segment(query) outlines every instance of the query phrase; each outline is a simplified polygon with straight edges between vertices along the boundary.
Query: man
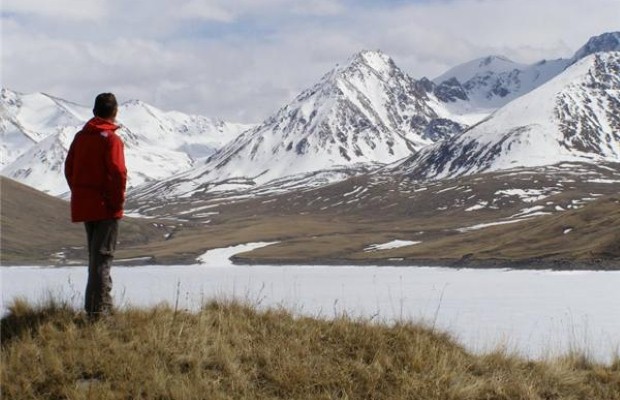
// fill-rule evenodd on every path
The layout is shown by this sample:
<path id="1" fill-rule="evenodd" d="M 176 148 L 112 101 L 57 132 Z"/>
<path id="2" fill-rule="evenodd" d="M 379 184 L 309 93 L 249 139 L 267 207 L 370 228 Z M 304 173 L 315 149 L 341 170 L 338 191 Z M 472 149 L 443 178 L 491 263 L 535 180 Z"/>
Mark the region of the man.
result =
<path id="1" fill-rule="evenodd" d="M 124 159 L 124 144 L 115 131 L 120 127 L 115 122 L 118 109 L 118 104 L 114 95 L 110 93 L 101 93 L 96 98 L 93 111 L 94 117 L 86 123 L 82 130 L 76 134 L 69 150 L 65 163 L 65 176 L 71 191 L 71 217 L 73 222 L 84 222 L 87 236 L 89 258 L 88 279 L 85 297 L 85 309 L 91 319 L 110 313 L 112 308 L 110 269 L 114 254 L 118 232 L 118 224 L 123 215 L 127 172 Z"/>

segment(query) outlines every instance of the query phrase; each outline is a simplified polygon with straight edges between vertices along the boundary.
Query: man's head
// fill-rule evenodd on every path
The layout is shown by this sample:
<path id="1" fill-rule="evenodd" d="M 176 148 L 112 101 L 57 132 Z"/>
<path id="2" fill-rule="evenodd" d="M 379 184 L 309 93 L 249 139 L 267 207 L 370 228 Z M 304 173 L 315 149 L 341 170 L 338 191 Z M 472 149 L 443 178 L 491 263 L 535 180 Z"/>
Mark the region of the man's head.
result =
<path id="1" fill-rule="evenodd" d="M 118 104 L 114 94 L 110 93 L 101 93 L 96 97 L 93 112 L 94 115 L 103 119 L 114 121 L 118 111 Z"/>

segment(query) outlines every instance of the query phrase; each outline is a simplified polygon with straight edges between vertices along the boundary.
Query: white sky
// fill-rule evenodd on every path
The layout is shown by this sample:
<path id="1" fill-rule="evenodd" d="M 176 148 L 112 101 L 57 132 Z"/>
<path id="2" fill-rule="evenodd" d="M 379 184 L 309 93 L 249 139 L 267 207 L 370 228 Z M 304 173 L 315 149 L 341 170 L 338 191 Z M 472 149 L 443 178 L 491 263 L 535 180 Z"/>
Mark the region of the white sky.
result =
<path id="1" fill-rule="evenodd" d="M 392 57 L 399 66 L 414 78 L 435 77 L 454 65 L 491 54 L 503 55 L 520 62 L 535 62 L 544 58 L 569 57 L 592 36 L 620 29 L 620 0 L 245 0 L 2 0 L 2 47 L 1 82 L 3 87 L 22 92 L 45 92 L 89 106 L 96 93 L 112 90 L 121 101 L 138 98 L 163 109 L 195 113 L 241 122 L 259 122 L 315 82 L 336 64 L 345 62 L 351 55 L 363 49 L 379 49 Z"/>

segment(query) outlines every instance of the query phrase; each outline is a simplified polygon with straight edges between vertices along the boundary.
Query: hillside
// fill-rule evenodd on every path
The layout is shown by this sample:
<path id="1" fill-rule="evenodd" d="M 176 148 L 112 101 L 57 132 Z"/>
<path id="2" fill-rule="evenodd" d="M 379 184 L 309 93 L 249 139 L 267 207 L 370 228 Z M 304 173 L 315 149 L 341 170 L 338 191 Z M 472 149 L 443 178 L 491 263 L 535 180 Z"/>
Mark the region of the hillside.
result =
<path id="1" fill-rule="evenodd" d="M 576 193 L 546 192 L 524 187 L 505 191 L 514 195 L 464 204 L 438 212 L 428 210 L 429 205 L 438 206 L 445 201 L 441 196 L 450 186 L 441 185 L 426 197 L 419 197 L 408 205 L 393 195 L 387 203 L 393 207 L 388 211 L 384 208 L 376 217 L 367 216 L 372 207 L 349 211 L 345 214 L 331 215 L 337 228 L 333 230 L 310 229 L 306 235 L 283 240 L 279 243 L 235 256 L 235 261 L 240 263 L 341 264 L 427 265 L 470 267 L 497 267 L 579 269 L 620 269 L 620 198 L 612 192 L 605 196 L 587 197 L 582 201 L 571 198 Z M 457 188 L 466 196 L 492 188 L 492 181 L 471 190 L 473 181 L 460 181 Z M 404 247 L 383 250 L 372 248 L 402 240 Z M 503 207 L 503 212 L 486 208 L 501 201 L 514 203 Z M 290 224 L 302 223 L 304 216 L 290 217 Z M 525 193 L 521 207 L 517 202 L 517 193 Z M 448 202 L 459 202 L 458 198 L 446 196 Z M 496 176 L 500 182 L 505 176 Z M 350 214 L 359 216 L 357 221 Z M 392 190 L 383 186 L 380 190 Z M 490 189 L 496 193 L 503 190 Z"/>
<path id="2" fill-rule="evenodd" d="M 418 182 L 389 172 L 368 174 L 313 188 L 285 181 L 245 191 L 222 192 L 179 199 L 175 203 L 151 198 L 134 198 L 128 205 L 135 213 L 179 219 L 195 227 L 180 230 L 167 244 L 171 247 L 157 246 L 157 259 L 163 262 L 191 262 L 206 249 L 256 241 L 280 242 L 236 257 L 236 261 L 242 263 L 322 264 L 327 263 L 363 264 L 372 263 L 422 265 L 431 263 L 448 265 L 467 257 L 468 265 L 475 266 L 474 259 L 491 260 L 493 265 L 513 265 L 515 261 L 543 260 L 534 266 L 556 267 L 555 260 L 564 259 L 567 267 L 619 268 L 620 260 L 618 253 L 607 249 L 618 236 L 613 229 L 617 206 L 611 199 L 615 199 L 620 181 L 619 164 L 564 164 L 556 166 L 511 170 L 432 182 Z M 402 250 L 411 252 L 411 257 L 392 251 L 365 251 L 368 247 L 394 240 L 420 242 Z M 540 223 L 543 228 L 551 218 L 556 228 L 538 232 L 534 238 L 541 246 L 529 246 L 531 225 Z M 512 237 L 511 247 L 502 248 L 496 238 L 498 231 Z M 572 220 L 592 213 L 596 216 L 581 224 Z M 564 235 L 561 226 L 577 228 L 571 234 Z M 596 261 L 600 258 L 605 262 L 597 266 Z M 546 244 L 555 243 L 545 252 Z M 582 249 L 575 243 L 584 243 Z M 145 246 L 143 252 L 151 251 Z"/>
<path id="3" fill-rule="evenodd" d="M 465 266 L 537 268 L 541 267 L 562 268 L 566 266 L 578 266 L 608 269 L 616 269 L 620 268 L 620 222 L 620 196 L 609 196 L 593 202 L 578 210 L 566 211 L 558 214 L 520 222 L 513 224 L 490 226 L 486 228 L 443 238 L 432 242 L 404 248 L 374 252 L 371 258 L 384 259 L 402 258 L 404 262 L 427 259 L 432 262 Z M 363 254 L 364 259 L 368 258 L 368 254 Z M 438 261 L 437 254 L 442 254 Z"/>
<path id="4" fill-rule="evenodd" d="M 481 399 L 620 399 L 620 360 L 608 365 L 596 364 L 576 351 L 563 357 L 538 361 L 530 361 L 500 350 L 480 355 L 468 353 L 450 337 L 431 328 L 404 322 L 388 325 L 344 317 L 328 320 L 295 317 L 282 310 L 258 311 L 252 307 L 235 304 L 211 303 L 195 314 L 163 307 L 146 310 L 133 309 L 120 311 L 107 320 L 88 324 L 81 314 L 57 301 L 39 308 L 20 303 L 13 304 L 10 314 L 2 318 L 2 362 L 0 366 L 3 399 L 93 398 L 122 399 L 126 398 L 295 399 Z"/>
<path id="5" fill-rule="evenodd" d="M 167 199 L 130 199 L 127 205 L 131 215 L 142 215 L 146 218 L 125 218 L 122 223 L 117 263 L 192 264 L 205 250 L 258 241 L 279 242 L 249 253 L 237 255 L 235 261 L 240 263 L 337 264 L 382 264 L 541 267 L 564 268 L 620 268 L 619 240 L 617 229 L 620 219 L 617 193 L 620 180 L 619 165 L 563 164 L 558 166 L 474 175 L 438 182 L 421 183 L 387 173 L 361 175 L 330 184 L 292 189 L 287 181 L 243 191 L 219 192 L 199 198 L 191 197 L 171 202 Z M 68 204 L 3 178 L 2 183 L 2 236 L 3 264 L 60 264 L 85 263 L 81 225 L 69 223 Z M 396 241 L 416 242 L 410 246 L 388 250 L 370 251 L 373 246 Z M 40 228 L 42 224 L 55 227 L 54 234 Z M 32 200 L 22 206 L 25 196 Z"/>
<path id="6" fill-rule="evenodd" d="M 50 259 L 63 248 L 71 248 L 84 247 L 85 235 L 82 226 L 70 223 L 70 216 L 69 203 L 50 196 L 12 180 L 0 177 L 1 193 L 1 231 L 2 265 L 12 264 L 24 259 L 46 261 Z"/>
<path id="7" fill-rule="evenodd" d="M 85 243 L 86 239 L 83 225 L 70 223 L 69 203 L 36 190 L 7 178 L 0 177 L 1 205 L 1 265 L 33 264 L 37 265 L 86 263 Z M 163 225 L 154 226 L 152 221 L 124 218 L 120 227 L 122 236 L 120 246 L 127 247 L 143 243 L 160 241 L 171 228 Z"/>

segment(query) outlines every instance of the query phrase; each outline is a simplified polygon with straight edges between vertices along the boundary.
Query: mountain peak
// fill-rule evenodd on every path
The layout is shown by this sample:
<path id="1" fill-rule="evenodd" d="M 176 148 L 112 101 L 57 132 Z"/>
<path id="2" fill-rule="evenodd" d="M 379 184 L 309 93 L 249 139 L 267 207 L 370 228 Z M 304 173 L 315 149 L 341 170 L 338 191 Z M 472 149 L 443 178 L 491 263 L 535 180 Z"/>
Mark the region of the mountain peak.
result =
<path id="1" fill-rule="evenodd" d="M 599 52 L 620 51 L 620 30 L 615 32 L 607 32 L 597 36 L 591 37 L 586 44 L 577 51 L 571 60 L 573 63 L 591 54 Z"/>
<path id="2" fill-rule="evenodd" d="M 139 106 L 145 107 L 146 106 L 151 106 L 149 105 L 143 101 L 138 99 L 131 99 L 126 101 L 121 104 L 122 107 Z"/>
<path id="3" fill-rule="evenodd" d="M 397 68 L 397 67 L 391 58 L 379 50 L 363 50 L 351 57 L 345 65 L 337 69 L 337 71 L 346 74 L 346 72 L 353 70 L 367 70 L 369 69 L 381 75 L 387 74 Z"/>
<path id="4" fill-rule="evenodd" d="M 522 69 L 527 66 L 515 62 L 504 56 L 498 55 L 492 55 L 484 57 L 478 58 L 456 66 L 434 79 L 432 81 L 438 84 L 455 77 L 460 83 L 464 83 L 478 76 L 496 75 L 510 72 L 516 69 Z"/>
<path id="5" fill-rule="evenodd" d="M 479 66 L 482 67 L 488 66 L 495 63 L 510 63 L 514 64 L 514 61 L 513 61 L 506 57 L 501 55 L 491 55 L 480 59 Z"/>
<path id="6" fill-rule="evenodd" d="M 359 62 L 363 62 L 368 65 L 373 66 L 381 66 L 392 63 L 392 61 L 390 57 L 381 51 L 377 49 L 378 50 L 363 50 L 357 53 L 350 58 L 350 63 Z"/>

